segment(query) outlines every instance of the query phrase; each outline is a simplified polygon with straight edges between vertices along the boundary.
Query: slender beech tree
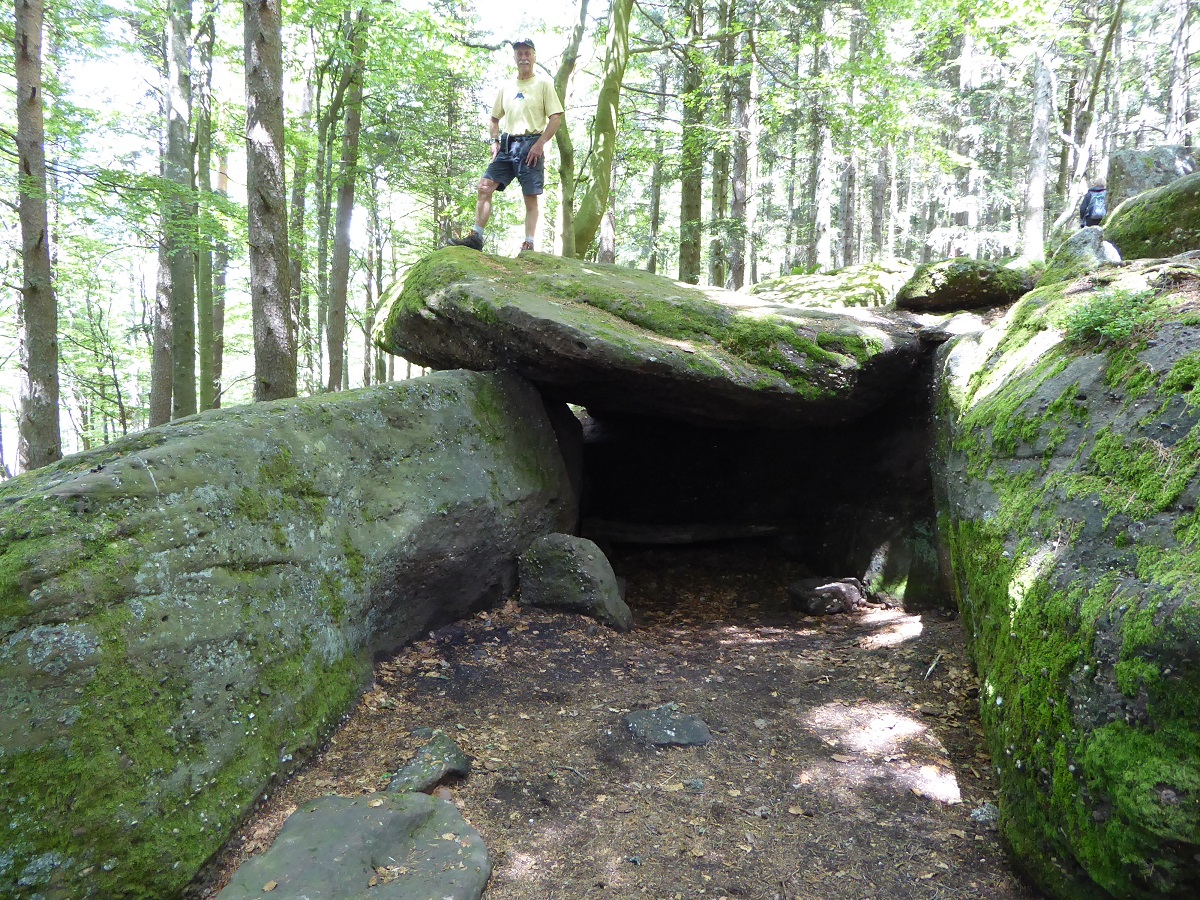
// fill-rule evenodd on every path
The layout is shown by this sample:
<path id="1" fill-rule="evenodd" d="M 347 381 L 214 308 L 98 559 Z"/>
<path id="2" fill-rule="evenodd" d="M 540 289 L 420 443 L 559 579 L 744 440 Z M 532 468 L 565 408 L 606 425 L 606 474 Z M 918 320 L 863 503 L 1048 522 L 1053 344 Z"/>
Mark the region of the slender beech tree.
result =
<path id="1" fill-rule="evenodd" d="M 172 416 L 178 418 L 197 412 L 196 378 L 195 295 L 195 243 L 197 237 L 194 198 L 194 153 L 190 135 L 191 97 L 190 34 L 192 21 L 191 0 L 170 0 L 165 40 L 167 77 L 167 143 L 164 173 L 169 183 L 163 218 L 171 278 Z"/>
<path id="2" fill-rule="evenodd" d="M 668 67 L 664 64 L 660 64 L 657 71 L 658 77 L 658 85 L 656 105 L 656 120 L 654 154 L 651 175 L 649 221 L 649 256 L 647 269 L 651 274 L 658 271 L 659 241 L 665 150 L 665 131 L 663 127 L 666 117 L 667 85 Z"/>
<path id="3" fill-rule="evenodd" d="M 248 219 L 250 277 L 255 363 L 255 399 L 262 401 L 296 396 L 296 364 L 295 333 L 289 306 L 290 300 L 286 194 L 284 170 L 284 125 L 282 43 L 280 0 L 244 0 L 244 55 L 247 100 L 246 119 Z"/>
<path id="4" fill-rule="evenodd" d="M 213 408 L 221 407 L 222 391 L 226 284 L 229 256 L 228 235 L 222 228 L 214 252 L 213 270 L 212 337 L 212 380 L 214 387 Z M 228 160 L 225 154 L 221 154 L 218 158 L 216 196 L 223 198 L 228 197 Z"/>
<path id="5" fill-rule="evenodd" d="M 217 390 L 213 375 L 213 270 L 211 161 L 212 153 L 212 72 L 215 37 L 215 21 L 218 0 L 208 0 L 197 31 L 195 60 L 197 92 L 195 97 L 197 196 L 200 207 L 200 238 L 196 255 L 196 310 L 199 371 L 199 410 L 213 409 Z"/>
<path id="6" fill-rule="evenodd" d="M 22 245 L 22 290 L 19 303 L 21 372 L 18 453 L 19 467 L 26 471 L 52 463 L 62 456 L 59 422 L 58 311 L 53 287 L 48 220 L 41 54 L 44 10 L 41 0 L 15 0 L 15 39 L 18 175 L 18 200 Z"/>
<path id="7" fill-rule="evenodd" d="M 352 48 L 349 87 L 346 94 L 344 126 L 342 132 L 342 149 L 337 182 L 337 202 L 327 326 L 329 370 L 327 388 L 332 392 L 344 388 L 347 296 L 349 279 L 351 240 L 350 231 L 358 169 L 367 22 L 365 10 L 360 10 L 350 31 Z"/>
<path id="8" fill-rule="evenodd" d="M 149 426 L 163 425 L 171 419 L 172 374 L 171 319 L 171 277 L 166 240 L 162 238 L 158 245 L 157 275 L 155 287 L 150 384 Z"/>
<path id="9" fill-rule="evenodd" d="M 574 147 L 567 121 L 568 86 L 578 60 L 580 47 L 585 29 L 588 0 L 581 0 L 579 18 L 575 25 L 554 80 L 554 85 L 564 109 L 562 120 L 555 134 L 555 139 L 559 155 L 560 196 L 559 209 L 559 232 L 561 243 L 561 255 L 568 258 L 576 257 L 574 217 L 575 163 Z"/>
<path id="10" fill-rule="evenodd" d="M 1170 61 L 1167 90 L 1168 98 L 1166 118 L 1166 143 L 1176 145 L 1184 143 L 1186 134 L 1190 71 L 1188 50 L 1191 9 L 1191 0 L 1170 0 L 1172 19 L 1172 32 L 1170 42 Z"/>
<path id="11" fill-rule="evenodd" d="M 708 143 L 703 122 L 703 50 L 700 43 L 704 33 L 704 8 L 701 0 L 689 0 L 686 10 L 687 22 L 686 38 L 682 55 L 683 76 L 682 93 L 683 108 L 680 174 L 681 188 L 680 223 L 680 242 L 678 280 L 690 284 L 699 284 L 701 271 L 702 207 L 703 172 Z"/>
<path id="12" fill-rule="evenodd" d="M 622 83 L 628 59 L 629 25 L 634 0 L 613 0 L 610 17 L 603 74 L 597 98 L 596 114 L 593 123 L 589 163 L 590 183 L 588 191 L 581 201 L 574 218 L 575 246 L 577 256 L 585 253 L 596 235 L 607 208 L 611 188 L 612 164 L 617 140 L 618 108 Z"/>
<path id="13" fill-rule="evenodd" d="M 1052 94 L 1051 67 L 1048 63 L 1046 50 L 1034 53 L 1033 80 L 1033 117 L 1029 148 L 1028 178 L 1026 192 L 1022 253 L 1025 258 L 1032 261 L 1044 260 L 1044 220 L 1046 187 L 1049 158 L 1049 129 L 1053 98 Z"/>
<path id="14" fill-rule="evenodd" d="M 716 286 L 725 286 L 728 269 L 729 255 L 727 217 L 729 212 L 731 149 L 735 142 L 731 140 L 732 111 L 732 71 L 734 63 L 735 40 L 732 33 L 733 5 L 729 0 L 720 0 L 718 11 L 717 53 L 719 66 L 717 72 L 720 87 L 716 94 L 716 102 L 712 118 L 714 133 L 712 144 L 712 187 L 710 195 L 710 208 L 709 283 Z"/>

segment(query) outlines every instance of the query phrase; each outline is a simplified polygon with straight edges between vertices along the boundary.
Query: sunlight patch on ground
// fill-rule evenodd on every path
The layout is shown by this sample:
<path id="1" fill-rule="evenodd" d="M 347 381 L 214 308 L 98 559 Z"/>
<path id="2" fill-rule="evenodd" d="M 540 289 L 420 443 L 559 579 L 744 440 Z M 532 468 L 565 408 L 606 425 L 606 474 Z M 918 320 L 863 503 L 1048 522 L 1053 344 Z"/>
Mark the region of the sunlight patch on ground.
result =
<path id="1" fill-rule="evenodd" d="M 810 711 L 805 718 L 805 724 L 812 728 L 828 745 L 875 755 L 900 752 L 908 744 L 917 742 L 926 748 L 941 751 L 941 743 L 928 732 L 927 726 L 903 713 L 884 704 L 864 704 L 848 707 L 838 703 L 830 703 Z"/>
<path id="2" fill-rule="evenodd" d="M 907 614 L 899 610 L 885 610 L 870 610 L 861 617 L 864 623 L 880 626 L 885 626 L 875 633 L 864 637 L 858 644 L 865 649 L 878 649 L 893 647 L 916 638 L 923 632 L 923 626 L 920 616 Z"/>
<path id="3" fill-rule="evenodd" d="M 908 787 L 916 793 L 944 803 L 953 805 L 962 802 L 962 796 L 957 779 L 953 772 L 933 765 L 926 765 L 919 768 L 899 773 L 896 780 Z"/>

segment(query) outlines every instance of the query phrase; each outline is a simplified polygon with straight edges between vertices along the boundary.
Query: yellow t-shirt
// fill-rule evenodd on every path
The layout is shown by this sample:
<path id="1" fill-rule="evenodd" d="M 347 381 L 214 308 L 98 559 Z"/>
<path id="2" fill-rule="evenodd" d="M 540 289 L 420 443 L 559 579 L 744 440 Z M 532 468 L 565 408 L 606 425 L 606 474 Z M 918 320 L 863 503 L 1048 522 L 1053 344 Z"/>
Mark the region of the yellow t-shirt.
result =
<path id="1" fill-rule="evenodd" d="M 541 133 L 546 126 L 549 116 L 563 113 L 563 107 L 551 79 L 543 73 L 535 73 L 530 79 L 509 82 L 499 93 L 493 107 L 491 116 L 501 121 L 501 130 L 514 135 L 534 134 Z"/>

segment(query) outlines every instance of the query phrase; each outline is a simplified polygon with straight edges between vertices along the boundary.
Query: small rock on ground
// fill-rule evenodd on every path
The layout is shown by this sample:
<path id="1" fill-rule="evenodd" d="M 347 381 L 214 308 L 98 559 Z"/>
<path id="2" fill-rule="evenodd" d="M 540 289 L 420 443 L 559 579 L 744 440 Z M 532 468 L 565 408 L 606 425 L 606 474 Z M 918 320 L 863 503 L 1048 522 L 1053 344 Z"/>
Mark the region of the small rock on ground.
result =
<path id="1" fill-rule="evenodd" d="M 679 713 L 677 705 L 671 703 L 651 709 L 630 712 L 623 717 L 623 722 L 635 738 L 644 743 L 656 746 L 702 746 L 711 742 L 712 736 L 707 724 L 697 717 Z"/>
<path id="2" fill-rule="evenodd" d="M 422 747 L 410 761 L 399 770 L 388 785 L 387 791 L 393 793 L 416 792 L 427 792 L 449 775 L 467 777 L 471 770 L 471 758 L 450 738 L 444 732 L 436 732 L 429 743 Z"/>

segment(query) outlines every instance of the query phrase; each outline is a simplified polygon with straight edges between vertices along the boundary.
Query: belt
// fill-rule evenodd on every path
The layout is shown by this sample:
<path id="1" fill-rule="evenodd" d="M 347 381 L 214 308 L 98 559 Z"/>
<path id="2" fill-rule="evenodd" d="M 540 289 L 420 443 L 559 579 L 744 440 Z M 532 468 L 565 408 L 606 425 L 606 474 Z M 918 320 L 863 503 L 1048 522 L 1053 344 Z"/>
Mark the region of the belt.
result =
<path id="1" fill-rule="evenodd" d="M 510 135 L 510 139 L 524 140 L 531 138 L 537 138 L 541 137 L 541 133 L 535 133 L 533 134 L 528 134 L 518 135 L 514 134 Z"/>

